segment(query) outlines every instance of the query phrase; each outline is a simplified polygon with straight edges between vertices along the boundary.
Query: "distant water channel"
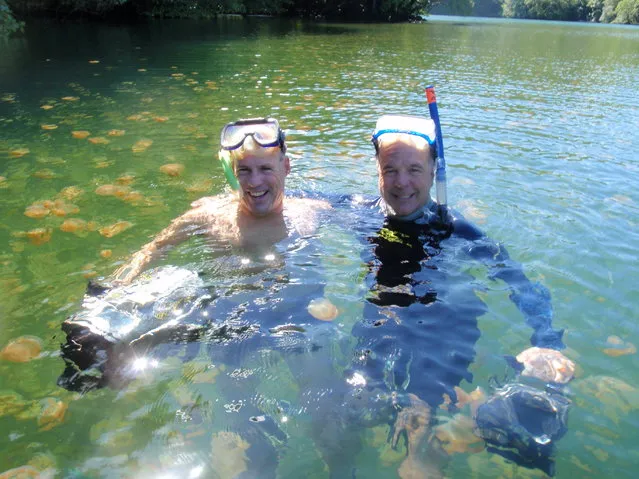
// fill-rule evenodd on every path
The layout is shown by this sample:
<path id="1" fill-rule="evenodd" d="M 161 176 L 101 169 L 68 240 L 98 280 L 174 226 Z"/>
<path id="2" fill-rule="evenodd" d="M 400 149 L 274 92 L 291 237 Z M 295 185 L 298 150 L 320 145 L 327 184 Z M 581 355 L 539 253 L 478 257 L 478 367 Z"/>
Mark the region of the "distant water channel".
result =
<path id="1" fill-rule="evenodd" d="M 41 471 L 44 477 L 160 477 L 182 464 L 207 464 L 221 447 L 216 441 L 234 405 L 224 404 L 216 389 L 219 377 L 264 372 L 257 393 L 265 409 L 281 420 L 288 439 L 278 466 L 280 477 L 327 477 L 326 468 L 307 433 L 295 386 L 282 365 L 259 362 L 242 370 L 211 363 L 204 353 L 191 360 L 171 356 L 157 369 L 123 390 L 102 389 L 80 396 L 55 386 L 63 367 L 59 354 L 61 321 L 78 309 L 88 278 L 106 276 L 197 198 L 226 190 L 216 156 L 221 125 L 241 117 L 274 116 L 286 130 L 293 167 L 288 186 L 295 190 L 376 194 L 376 172 L 369 138 L 377 116 L 390 112 L 428 114 L 422 87 L 436 84 L 447 154 L 450 203 L 505 246 L 531 278 L 542 282 L 553 294 L 554 326 L 565 329 L 566 354 L 580 365 L 577 377 L 570 385 L 569 430 L 557 445 L 556 477 L 635 477 L 639 456 L 639 332 L 637 266 L 639 246 L 639 134 L 639 29 L 635 27 L 434 17 L 422 24 L 384 25 L 329 25 L 258 18 L 200 22 L 160 22 L 134 26 L 32 24 L 24 36 L 0 44 L 0 329 L 0 348 L 23 336 L 35 337 L 43 351 L 28 363 L 0 359 L 0 473 L 18 467 Z M 504 356 L 528 348 L 531 331 L 510 301 L 504 285 L 490 281 L 477 266 L 478 289 L 491 311 L 480 319 L 473 383 L 460 385 L 467 393 L 479 387 L 490 394 L 491 379 L 505 374 Z M 364 266 L 360 257 L 361 244 L 345 229 L 333 226 L 321 230 L 322 256 L 316 260 L 326 279 L 325 294 L 341 311 L 334 323 L 343 338 L 362 314 Z M 465 445 L 469 424 L 460 420 L 444 473 L 448 477 L 543 477 L 539 471 L 524 469 L 486 451 L 480 444 Z M 366 431 L 356 477 L 394 477 L 405 450 L 392 451 L 387 442 L 388 426 Z M 229 455 L 231 465 L 218 473 L 225 478 L 241 471 L 245 445 L 239 441 Z M 207 261 L 199 244 L 174 252 L 169 262 L 185 254 L 193 261 Z M 453 413 L 441 410 L 440 424 L 454 420 Z M 197 477 L 201 470 L 194 467 L 180 477 Z"/>

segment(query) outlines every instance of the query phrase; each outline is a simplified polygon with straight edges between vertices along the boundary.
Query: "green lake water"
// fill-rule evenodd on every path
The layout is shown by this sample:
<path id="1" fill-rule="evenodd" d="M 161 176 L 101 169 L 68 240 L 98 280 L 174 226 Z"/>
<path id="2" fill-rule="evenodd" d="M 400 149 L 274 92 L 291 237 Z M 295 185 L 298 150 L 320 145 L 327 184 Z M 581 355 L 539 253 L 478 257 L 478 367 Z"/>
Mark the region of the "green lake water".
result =
<path id="1" fill-rule="evenodd" d="M 212 430 L 222 427 L 224 412 L 191 428 L 189 406 L 216 403 L 215 383 L 205 356 L 186 363 L 169 359 L 160 373 L 124 390 L 103 389 L 80 396 L 55 386 L 63 367 L 59 354 L 61 322 L 78 308 L 89 277 L 105 277 L 198 197 L 224 192 L 226 183 L 215 159 L 222 125 L 240 117 L 275 116 L 286 130 L 292 167 L 288 188 L 333 193 L 376 193 L 376 171 L 369 139 L 377 117 L 385 113 L 428 114 L 422 87 L 436 85 L 447 159 L 449 202 L 507 248 L 531 278 L 542 282 L 552 292 L 555 327 L 565 329 L 566 354 L 579 364 L 578 376 L 568 388 L 572 402 L 568 432 L 557 444 L 556 477 L 635 477 L 639 456 L 639 401 L 637 252 L 639 248 L 639 165 L 639 28 L 620 26 L 434 17 L 422 24 L 386 25 L 328 25 L 258 18 L 195 22 L 161 22 L 135 26 L 28 24 L 25 35 L 0 44 L 0 348 L 20 336 L 35 336 L 44 345 L 40 357 L 23 363 L 0 360 L 0 472 L 30 464 L 49 477 L 158 477 L 193 453 L 207 463 Z M 516 354 L 529 346 L 530 331 L 502 285 L 491 282 L 477 269 L 490 312 L 481 318 L 473 384 L 461 384 L 467 392 L 478 386 L 490 391 L 489 378 L 505 373 L 503 355 Z M 361 316 L 363 267 L 357 242 L 347 230 L 332 226 L 321 231 L 326 294 L 340 309 L 337 323 L 345 333 Z M 287 430 L 291 439 L 280 461 L 280 477 L 327 477 L 323 462 L 302 428 L 303 414 L 293 415 Z M 518 467 L 484 451 L 452 454 L 443 473 L 448 477 L 539 477 L 543 474 Z M 394 477 L 403 457 L 386 446 L 386 429 L 365 432 L 368 441 L 357 460 L 361 477 Z M 260 387 L 261 397 L 286 397 L 294 407 L 295 387 L 280 367 Z M 47 424 L 47 413 L 60 402 L 65 417 Z M 179 176 L 166 174 L 166 164 L 180 164 Z M 38 219 L 39 205 L 45 205 L 50 214 Z"/>

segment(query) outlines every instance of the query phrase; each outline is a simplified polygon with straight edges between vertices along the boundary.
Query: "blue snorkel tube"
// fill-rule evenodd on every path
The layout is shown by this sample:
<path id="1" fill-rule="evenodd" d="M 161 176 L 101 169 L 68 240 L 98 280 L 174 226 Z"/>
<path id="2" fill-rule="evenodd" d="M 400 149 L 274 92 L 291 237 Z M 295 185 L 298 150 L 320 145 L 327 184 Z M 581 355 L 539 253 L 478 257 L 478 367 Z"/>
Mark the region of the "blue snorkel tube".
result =
<path id="1" fill-rule="evenodd" d="M 439 206 L 440 215 L 444 213 L 447 202 L 446 175 L 444 152 L 444 148 L 438 111 L 434 87 L 430 84 L 425 90 L 431 119 L 433 120 L 435 125 L 437 158 L 436 165 L 436 200 Z"/>

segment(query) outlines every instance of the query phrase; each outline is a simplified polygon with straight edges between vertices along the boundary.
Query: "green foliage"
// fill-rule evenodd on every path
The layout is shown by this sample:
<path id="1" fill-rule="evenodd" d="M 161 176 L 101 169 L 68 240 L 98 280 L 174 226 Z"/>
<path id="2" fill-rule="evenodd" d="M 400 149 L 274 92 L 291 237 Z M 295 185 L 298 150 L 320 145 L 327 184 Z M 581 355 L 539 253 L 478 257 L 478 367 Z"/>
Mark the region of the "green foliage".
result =
<path id="1" fill-rule="evenodd" d="M 502 13 L 503 17 L 554 20 L 579 21 L 591 21 L 609 23 L 639 24 L 639 0 L 502 0 Z"/>
<path id="2" fill-rule="evenodd" d="M 5 38 L 17 32 L 21 32 L 24 26 L 23 22 L 17 21 L 14 16 L 6 1 L 7 0 L 0 0 L 0 38 Z"/>
<path id="3" fill-rule="evenodd" d="M 584 20 L 588 20 L 588 16 L 589 10 L 586 2 L 589 0 L 503 0 L 502 7 L 502 13 L 504 17 L 518 18 L 573 21 Z"/>
<path id="4" fill-rule="evenodd" d="M 639 0 L 620 0 L 615 9 L 616 18 L 614 19 L 613 23 L 635 24 L 639 24 Z"/>
<path id="5" fill-rule="evenodd" d="M 453 15 L 457 15 L 466 16 L 473 15 L 474 11 L 475 4 L 474 0 L 447 0 L 446 4 L 448 8 L 448 12 Z"/>
<path id="6" fill-rule="evenodd" d="M 104 17 L 114 12 L 124 12 L 124 15 L 138 15 L 177 18 L 209 18 L 221 14 L 238 14 L 247 15 L 254 14 L 281 15 L 320 19 L 351 21 L 404 21 L 418 18 L 429 11 L 432 0 L 21 0 L 9 0 L 25 14 L 50 14 L 55 11 L 60 16 L 75 15 Z"/>
<path id="7" fill-rule="evenodd" d="M 430 1 L 408 0 L 387 0 L 383 1 L 379 1 L 379 11 L 370 10 L 372 18 L 370 19 L 388 21 L 404 21 L 413 19 L 424 13 L 430 6 Z M 368 12 L 364 11 L 363 13 L 365 16 Z"/>
<path id="8" fill-rule="evenodd" d="M 394 22 L 418 19 L 422 14 L 426 14 L 431 8 L 431 0 L 289 0 L 284 10 L 287 15 L 301 17 L 333 20 L 356 21 L 381 21 Z"/>
<path id="9" fill-rule="evenodd" d="M 71 11 L 81 11 L 95 13 L 104 13 L 123 5 L 129 2 L 129 0 L 60 0 L 59 4 L 63 9 L 67 9 Z"/>

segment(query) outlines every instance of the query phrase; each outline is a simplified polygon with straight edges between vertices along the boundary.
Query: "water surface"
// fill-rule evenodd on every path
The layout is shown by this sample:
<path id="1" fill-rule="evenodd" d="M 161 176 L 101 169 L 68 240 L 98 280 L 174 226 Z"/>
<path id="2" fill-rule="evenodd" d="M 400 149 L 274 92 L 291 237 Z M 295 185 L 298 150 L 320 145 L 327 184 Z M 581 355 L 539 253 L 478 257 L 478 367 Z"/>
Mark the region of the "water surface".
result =
<path id="1" fill-rule="evenodd" d="M 556 327 L 566 329 L 567 354 L 580 365 L 579 377 L 571 386 L 573 402 L 568 432 L 558 445 L 557 477 L 632 477 L 639 458 L 636 449 L 638 427 L 637 353 L 615 355 L 615 342 L 638 344 L 636 255 L 639 245 L 636 184 L 639 117 L 639 29 L 618 26 L 466 19 L 438 17 L 418 25 L 322 25 L 264 19 L 228 19 L 211 22 L 167 22 L 130 26 L 36 24 L 27 28 L 27 35 L 0 45 L 0 192 L 2 213 L 0 279 L 0 346 L 21 335 L 37 336 L 44 343 L 43 356 L 29 363 L 0 362 L 0 390 L 10 396 L 0 418 L 1 471 L 31 463 L 55 471 L 56 477 L 70 477 L 74 471 L 93 477 L 149 476 L 176 465 L 176 458 L 195 450 L 205 461 L 211 448 L 211 430 L 223 430 L 229 403 L 217 403 L 215 375 L 193 377 L 211 370 L 206 354 L 190 361 L 169 360 L 159 372 L 124 392 L 105 389 L 79 397 L 55 386 L 63 364 L 57 352 L 62 339 L 59 324 L 78 307 L 88 277 L 106 276 L 199 196 L 220 193 L 227 187 L 215 159 L 220 127 L 238 117 L 275 116 L 287 131 L 293 168 L 287 185 L 292 189 L 375 194 L 376 174 L 369 137 L 377 117 L 384 113 L 427 114 L 423 86 L 436 84 L 447 154 L 450 202 L 508 249 L 532 279 L 545 283 L 553 297 Z M 281 252 L 321 270 L 327 279 L 324 294 L 341 309 L 334 326 L 345 334 L 362 315 L 364 266 L 361 262 L 361 242 L 348 231 L 328 223 L 317 235 L 323 250 L 319 256 Z M 474 269 L 490 312 L 481 317 L 473 384 L 461 384 L 468 392 L 478 385 L 489 390 L 489 379 L 504 372 L 503 354 L 516 354 L 528 346 L 531 332 L 509 299 L 505 285 L 490 282 L 480 266 Z M 324 466 L 306 432 L 305 415 L 283 427 L 292 438 L 280 464 L 280 476 L 326 477 Z M 264 401 L 264 410 L 289 417 L 299 392 L 280 361 L 252 358 L 265 377 L 256 393 L 261 398 L 286 398 L 283 403 Z M 446 473 L 451 477 L 494 477 L 496 464 L 507 474 L 540 476 L 482 452 L 452 455 Z M 370 432 L 358 462 L 363 477 L 389 477 L 403 459 L 386 446 L 384 428 Z M 64 421 L 49 429 L 38 423 L 38 414 L 51 399 L 68 405 Z M 175 252 L 167 261 L 207 261 L 199 244 Z M 60 210 L 38 219 L 24 215 L 30 204 L 49 201 Z M 85 220 L 85 231 L 70 232 L 59 229 L 68 218 Z M 176 163 L 185 167 L 177 177 L 161 172 L 161 166 Z M 212 414 L 193 423 L 193 405 Z M 95 192 L 106 184 L 118 187 L 105 197 Z M 295 278 L 304 280 L 303 263 L 296 263 Z M 103 228 L 116 224 L 124 229 L 117 235 Z M 89 131 L 89 138 L 73 138 L 73 131 Z"/>

